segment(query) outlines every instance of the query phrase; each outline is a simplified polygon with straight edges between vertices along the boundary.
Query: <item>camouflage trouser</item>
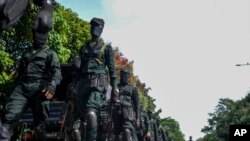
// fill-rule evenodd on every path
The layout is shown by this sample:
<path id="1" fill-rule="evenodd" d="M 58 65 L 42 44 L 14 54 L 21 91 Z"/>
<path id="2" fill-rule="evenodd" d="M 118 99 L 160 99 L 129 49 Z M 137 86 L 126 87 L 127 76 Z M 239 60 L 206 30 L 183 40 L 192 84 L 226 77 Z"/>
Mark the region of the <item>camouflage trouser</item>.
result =
<path id="1" fill-rule="evenodd" d="M 110 136 L 109 130 L 110 132 L 109 127 L 109 108 L 110 108 L 108 104 L 110 103 L 106 102 L 105 103 L 100 109 L 98 113 L 98 118 L 99 116 L 98 123 L 99 124 L 98 127 L 99 132 L 97 141 L 104 141 L 109 139 L 111 135 Z"/>
<path id="2" fill-rule="evenodd" d="M 44 96 L 43 96 L 41 92 L 43 88 L 42 84 L 41 83 L 35 82 L 37 83 L 22 83 L 17 85 L 10 96 L 10 98 L 5 108 L 5 118 L 4 123 L 7 123 L 15 126 L 16 125 L 18 121 L 29 106 L 31 107 L 32 112 L 34 121 L 34 125 L 36 126 L 45 122 L 45 121 L 48 117 L 49 113 L 49 100 L 48 102 Z"/>
<path id="3" fill-rule="evenodd" d="M 114 128 L 115 132 L 114 130 L 116 136 L 121 135 L 124 130 L 125 128 L 126 130 L 126 128 L 130 130 L 132 138 L 132 141 L 138 141 L 138 139 L 136 131 L 132 123 L 132 121 L 122 120 L 124 119 L 120 116 L 122 115 L 117 115 L 119 116 L 116 116 L 114 120 L 115 124 L 115 130 Z"/>
<path id="4" fill-rule="evenodd" d="M 132 138 L 133 141 L 138 141 L 138 140 L 137 136 L 136 131 L 133 125 L 130 121 L 125 121 L 123 124 L 123 128 L 128 128 L 130 130 Z"/>
<path id="5" fill-rule="evenodd" d="M 102 106 L 104 102 L 103 93 L 97 90 L 89 88 L 89 83 L 88 79 L 81 79 L 79 85 L 78 89 L 78 93 L 76 96 L 76 111 L 77 117 L 84 121 L 85 119 L 86 113 L 88 109 L 94 109 L 95 111 L 99 111 Z M 89 141 L 96 140 L 97 136 L 97 128 L 93 129 L 88 129 L 86 133 L 86 141 Z"/>
<path id="6" fill-rule="evenodd" d="M 45 130 L 45 121 L 48 117 L 49 111 L 49 101 L 46 100 L 45 96 L 41 94 L 43 87 L 43 85 L 39 82 L 30 83 L 26 82 L 28 83 L 21 83 L 17 85 L 10 96 L 8 103 L 6 105 L 5 109 L 5 113 L 4 126 L 7 127 L 11 127 L 7 129 L 10 130 L 5 134 L 9 134 L 7 138 L 8 138 L 13 134 L 13 130 L 18 123 L 19 120 L 28 107 L 31 107 L 33 118 L 36 136 L 37 136 L 37 140 L 42 141 L 46 141 Z"/>

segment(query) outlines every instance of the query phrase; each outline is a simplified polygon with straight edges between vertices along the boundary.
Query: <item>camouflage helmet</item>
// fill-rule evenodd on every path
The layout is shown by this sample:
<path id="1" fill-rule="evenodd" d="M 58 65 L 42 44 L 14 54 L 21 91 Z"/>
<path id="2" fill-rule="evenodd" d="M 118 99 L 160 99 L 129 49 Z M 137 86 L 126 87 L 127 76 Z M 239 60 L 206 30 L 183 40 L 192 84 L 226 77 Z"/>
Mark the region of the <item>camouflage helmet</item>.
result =
<path id="1" fill-rule="evenodd" d="M 94 18 L 91 19 L 90 24 L 93 25 L 102 25 L 103 28 L 105 23 L 103 19 L 94 17 Z"/>
<path id="2" fill-rule="evenodd" d="M 127 68 L 122 68 L 120 71 L 120 73 L 125 73 L 130 74 L 130 70 Z"/>

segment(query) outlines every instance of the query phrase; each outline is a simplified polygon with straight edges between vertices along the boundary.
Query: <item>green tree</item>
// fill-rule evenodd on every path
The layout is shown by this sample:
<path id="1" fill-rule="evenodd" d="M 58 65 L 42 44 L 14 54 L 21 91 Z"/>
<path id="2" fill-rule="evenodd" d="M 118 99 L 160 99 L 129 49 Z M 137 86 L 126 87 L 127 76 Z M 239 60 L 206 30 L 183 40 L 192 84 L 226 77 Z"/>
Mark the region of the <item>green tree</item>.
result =
<path id="1" fill-rule="evenodd" d="M 179 124 L 177 121 L 170 117 L 165 118 L 161 119 L 161 124 L 165 129 L 166 130 L 168 135 L 172 140 L 177 141 L 185 141 L 184 136 L 185 135 L 181 132 Z"/>
<path id="2" fill-rule="evenodd" d="M 250 122 L 250 114 L 249 116 L 250 108 L 250 92 L 246 97 L 240 100 L 235 101 L 228 98 L 224 98 L 220 99 L 218 104 L 215 109 L 214 113 L 209 113 L 208 125 L 206 126 L 201 130 L 205 135 L 204 137 L 199 140 L 204 141 L 210 140 L 213 141 L 219 140 L 222 141 L 228 141 L 229 139 L 229 131 L 230 125 L 237 124 L 249 124 Z"/>

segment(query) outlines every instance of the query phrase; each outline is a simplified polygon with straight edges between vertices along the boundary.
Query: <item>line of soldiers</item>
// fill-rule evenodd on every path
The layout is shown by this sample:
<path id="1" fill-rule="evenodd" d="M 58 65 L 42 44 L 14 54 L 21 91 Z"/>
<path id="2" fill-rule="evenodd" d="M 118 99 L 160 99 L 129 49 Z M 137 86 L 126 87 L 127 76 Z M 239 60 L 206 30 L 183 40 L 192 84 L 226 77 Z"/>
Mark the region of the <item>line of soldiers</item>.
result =
<path id="1" fill-rule="evenodd" d="M 123 68 L 120 72 L 120 82 L 117 86 L 116 70 L 114 58 L 114 52 L 110 44 L 105 44 L 101 36 L 104 26 L 104 20 L 99 18 L 94 18 L 90 21 L 91 27 L 90 31 L 92 38 L 81 49 L 79 54 L 80 58 L 80 62 L 77 69 L 78 74 L 73 82 L 69 86 L 69 91 L 70 95 L 74 94 L 67 103 L 67 107 L 75 104 L 75 111 L 70 111 L 74 114 L 70 119 L 66 109 L 65 123 L 69 122 L 71 125 L 64 129 L 73 134 L 68 140 L 101 141 L 109 140 L 120 141 L 166 141 L 167 137 L 164 130 L 160 126 L 159 121 L 157 122 L 153 117 L 153 113 L 143 111 L 143 107 L 139 105 L 139 98 L 137 88 L 130 84 L 129 80 L 131 73 L 127 68 Z M 62 80 L 60 64 L 57 54 L 52 50 L 47 47 L 46 42 L 48 38 L 48 34 L 52 27 L 52 15 L 53 7 L 50 0 L 46 1 L 42 0 L 39 4 L 43 7 L 34 23 L 32 30 L 33 34 L 33 45 L 23 56 L 19 64 L 17 82 L 5 107 L 5 113 L 4 118 L 0 124 L 0 141 L 10 141 L 18 122 L 29 106 L 32 109 L 35 140 L 42 141 L 46 141 L 46 126 L 45 122 L 49 115 L 49 102 L 54 96 L 56 88 Z M 1 11 L 3 8 L 4 4 L 1 4 Z"/>
<path id="2" fill-rule="evenodd" d="M 119 94 L 119 98 L 120 102 L 116 105 L 111 105 L 110 99 L 105 100 L 99 111 L 97 113 L 98 122 L 97 129 L 98 129 L 97 136 L 97 141 L 169 141 L 166 131 L 160 124 L 160 119 L 155 116 L 152 111 L 146 111 L 143 106 L 143 104 L 139 102 L 137 89 L 129 83 L 129 79 L 130 73 L 127 68 L 123 68 L 120 72 L 120 83 L 118 84 Z M 80 141 L 86 138 L 87 123 L 85 122 L 82 123 L 81 120 L 77 120 L 74 124 L 74 133 L 75 140 Z M 79 83 L 73 82 L 74 84 L 70 86 L 71 94 L 76 92 L 75 87 Z M 112 120 L 112 122 L 109 121 Z"/>
<path id="3" fill-rule="evenodd" d="M 69 86 L 69 91 L 67 95 L 71 95 L 72 99 L 76 101 L 76 120 L 73 124 L 73 128 L 75 140 L 97 141 L 104 141 L 108 140 L 121 141 L 167 141 L 167 137 L 164 129 L 160 127 L 160 123 L 155 120 L 152 112 L 144 112 L 142 104 L 139 104 L 139 96 L 137 88 L 130 84 L 131 71 L 127 68 L 122 68 L 120 72 L 120 83 L 116 86 L 115 64 L 113 51 L 111 45 L 105 45 L 100 37 L 104 26 L 104 19 L 94 18 L 90 21 L 91 27 L 91 32 L 92 38 L 80 52 L 81 64 L 76 61 L 76 68 L 79 68 L 80 78 L 77 74 L 73 81 Z"/>

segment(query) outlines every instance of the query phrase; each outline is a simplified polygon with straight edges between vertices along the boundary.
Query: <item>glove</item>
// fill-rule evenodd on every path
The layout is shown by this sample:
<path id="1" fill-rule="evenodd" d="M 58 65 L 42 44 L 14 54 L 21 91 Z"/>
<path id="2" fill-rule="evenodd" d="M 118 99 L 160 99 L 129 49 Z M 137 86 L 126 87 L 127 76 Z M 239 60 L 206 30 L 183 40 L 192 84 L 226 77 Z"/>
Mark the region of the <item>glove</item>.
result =
<path id="1" fill-rule="evenodd" d="M 50 84 L 45 88 L 52 93 L 54 96 L 55 90 L 56 89 L 54 85 Z"/>
<path id="2" fill-rule="evenodd" d="M 152 134 L 148 131 L 145 136 L 145 138 L 148 138 L 149 139 L 151 135 Z"/>
<path id="3" fill-rule="evenodd" d="M 52 85 L 48 85 L 47 87 L 42 90 L 42 92 L 46 98 L 47 100 L 51 100 L 53 97 L 55 92 L 53 87 L 52 89 Z"/>

